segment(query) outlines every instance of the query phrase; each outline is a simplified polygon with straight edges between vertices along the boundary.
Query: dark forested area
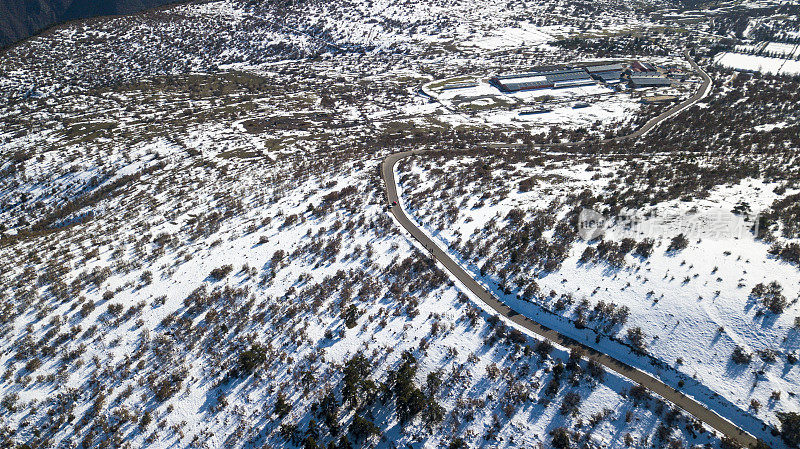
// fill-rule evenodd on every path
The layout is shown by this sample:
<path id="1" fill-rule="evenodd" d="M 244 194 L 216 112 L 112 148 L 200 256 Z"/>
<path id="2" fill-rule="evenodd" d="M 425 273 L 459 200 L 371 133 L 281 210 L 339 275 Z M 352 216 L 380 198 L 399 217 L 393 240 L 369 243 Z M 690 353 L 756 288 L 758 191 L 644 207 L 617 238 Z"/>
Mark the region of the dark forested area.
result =
<path id="1" fill-rule="evenodd" d="M 182 0 L 106 0 L 102 1 L 84 0 L 0 0 L 0 47 L 5 47 L 15 42 L 26 38 L 53 25 L 70 20 L 106 15 L 128 14 L 154 7 L 173 3 L 177 3 Z"/>

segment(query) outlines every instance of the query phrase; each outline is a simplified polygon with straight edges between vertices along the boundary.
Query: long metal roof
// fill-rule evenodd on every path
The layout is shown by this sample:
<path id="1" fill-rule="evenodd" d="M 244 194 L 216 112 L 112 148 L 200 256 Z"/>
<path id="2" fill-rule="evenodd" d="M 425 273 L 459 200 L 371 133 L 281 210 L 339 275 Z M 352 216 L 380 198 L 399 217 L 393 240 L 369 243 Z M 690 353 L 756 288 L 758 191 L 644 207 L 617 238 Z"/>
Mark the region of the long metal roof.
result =
<path id="1" fill-rule="evenodd" d="M 625 68 L 620 62 L 615 64 L 610 64 L 594 66 L 587 66 L 585 69 L 590 73 L 594 73 L 610 71 L 621 71 Z"/>
<path id="2" fill-rule="evenodd" d="M 521 78 L 510 80 L 508 79 L 500 80 L 499 84 L 506 90 L 513 91 L 532 89 L 548 87 L 552 86 L 552 83 L 544 77 L 527 77 L 525 78 Z"/>
<path id="3" fill-rule="evenodd" d="M 641 86 L 668 86 L 672 84 L 672 82 L 670 79 L 663 77 L 656 77 L 648 76 L 644 77 L 632 76 L 631 81 L 634 85 Z"/>
<path id="4" fill-rule="evenodd" d="M 558 86 L 565 87 L 573 83 L 580 84 L 586 84 L 592 82 L 592 78 L 584 68 L 570 68 L 566 69 L 523 73 L 510 75 L 498 76 L 495 79 L 496 84 L 501 88 L 506 90 L 513 91 Z"/>
<path id="5" fill-rule="evenodd" d="M 636 72 L 631 75 L 632 77 L 643 78 L 649 77 L 652 78 L 663 78 L 664 76 L 661 72 L 655 71 L 648 71 L 646 72 Z"/>
<path id="6" fill-rule="evenodd" d="M 544 74 L 548 80 L 553 82 L 560 81 L 579 80 L 583 80 L 590 79 L 589 74 L 585 70 L 581 69 L 576 69 L 572 70 L 553 72 L 544 73 Z"/>

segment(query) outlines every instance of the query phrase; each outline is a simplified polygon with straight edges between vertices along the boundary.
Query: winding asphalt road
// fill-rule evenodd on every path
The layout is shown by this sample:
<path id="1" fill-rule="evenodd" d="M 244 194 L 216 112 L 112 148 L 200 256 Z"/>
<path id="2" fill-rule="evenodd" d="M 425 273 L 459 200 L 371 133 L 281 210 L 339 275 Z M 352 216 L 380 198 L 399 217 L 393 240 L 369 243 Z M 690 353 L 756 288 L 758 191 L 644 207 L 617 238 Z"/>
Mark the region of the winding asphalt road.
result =
<path id="1" fill-rule="evenodd" d="M 536 322 L 514 311 L 480 284 L 418 227 L 406 214 L 400 205 L 394 169 L 399 161 L 412 155 L 422 153 L 418 151 L 405 151 L 389 155 L 382 163 L 381 172 L 385 182 L 387 199 L 392 206 L 390 210 L 400 225 L 404 228 L 429 251 L 431 255 L 465 287 L 491 309 L 527 331 L 549 340 L 567 349 L 579 349 L 584 352 L 585 358 L 593 360 L 613 371 L 631 380 L 644 386 L 722 434 L 732 439 L 744 447 L 755 446 L 757 439 L 705 405 L 675 389 L 653 376 L 630 366 L 606 354 L 580 343 Z M 597 143 L 637 139 L 669 118 L 692 106 L 708 95 L 711 85 L 711 79 L 694 61 L 687 52 L 686 56 L 692 66 L 704 79 L 700 89 L 690 98 L 649 121 L 632 134 L 602 141 L 593 141 Z M 540 145 L 544 148 L 579 146 L 587 142 L 574 142 L 560 144 Z"/>

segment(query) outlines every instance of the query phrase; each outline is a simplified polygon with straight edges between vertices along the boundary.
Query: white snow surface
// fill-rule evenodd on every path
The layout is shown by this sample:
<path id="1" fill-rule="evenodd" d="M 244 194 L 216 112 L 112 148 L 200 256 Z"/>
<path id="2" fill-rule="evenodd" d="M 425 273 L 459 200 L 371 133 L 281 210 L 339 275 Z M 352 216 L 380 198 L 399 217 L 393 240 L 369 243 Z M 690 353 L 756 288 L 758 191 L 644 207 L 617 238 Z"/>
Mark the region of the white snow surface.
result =
<path id="1" fill-rule="evenodd" d="M 732 52 L 724 52 L 715 57 L 715 63 L 728 68 L 779 75 L 796 75 L 800 74 L 800 61 L 791 59 L 752 55 Z"/>
<path id="2" fill-rule="evenodd" d="M 572 295 L 578 301 L 586 297 L 592 305 L 600 301 L 629 307 L 632 313 L 625 328 L 640 327 L 647 336 L 648 352 L 697 384 L 687 381 L 687 391 L 707 397 L 709 389 L 734 405 L 720 405 L 745 418 L 745 410 L 777 426 L 774 411 L 800 411 L 800 404 L 793 398 L 800 393 L 800 367 L 787 363 L 785 356 L 779 355 L 776 362 L 762 362 L 757 355 L 748 367 L 731 362 L 731 353 L 738 344 L 750 352 L 774 350 L 784 354 L 800 350 L 800 339 L 793 319 L 800 314 L 800 277 L 797 267 L 778 260 L 768 254 L 769 244 L 754 239 L 749 231 L 753 216 L 736 226 L 727 226 L 743 218 L 730 212 L 741 201 L 747 202 L 754 211 L 763 210 L 777 198 L 772 191 L 777 185 L 749 178 L 743 182 L 714 189 L 707 199 L 687 202 L 677 200 L 652 206 L 633 234 L 621 224 L 608 224 L 607 235 L 617 242 L 621 237 L 653 238 L 657 241 L 653 256 L 645 261 L 628 254 L 625 267 L 618 269 L 605 264 L 583 264 L 578 261 L 585 247 L 594 243 L 580 240 L 571 248 L 570 256 L 558 270 L 536 280 L 542 292 Z M 559 196 L 585 189 L 599 190 L 605 181 L 591 179 L 586 164 L 557 169 L 514 167 L 540 180 L 533 191 L 522 193 L 513 188 L 505 197 L 486 202 L 470 196 L 453 198 L 459 212 L 455 223 L 441 228 L 435 212 L 429 208 L 409 211 L 458 261 L 460 256 L 449 245 L 457 240 L 467 238 L 494 217 L 505 217 L 512 208 L 548 210 Z M 759 313 L 760 305 L 748 296 L 754 284 L 779 281 L 792 305 L 781 315 Z M 499 291 L 496 279 L 484 279 L 488 286 L 517 311 L 545 320 L 539 308 Z M 436 185 L 428 172 L 415 163 L 410 172 L 421 181 L 412 188 L 404 187 L 404 198 Z M 687 232 L 691 243 L 688 248 L 677 254 L 665 253 L 669 239 L 681 232 Z M 610 344 L 602 349 L 635 366 L 637 357 Z M 443 170 L 464 170 L 467 159 L 447 163 Z M 769 399 L 773 391 L 779 391 L 793 399 L 776 402 Z M 478 278 L 480 262 L 461 261 Z M 766 407 L 756 414 L 749 406 L 754 398 Z M 587 333 L 565 330 L 579 340 L 589 338 Z M 600 174 L 614 169 L 613 164 L 603 163 L 599 168 Z M 571 328 L 551 319 L 548 323 L 558 329 Z M 656 373 L 671 377 L 657 368 Z"/>

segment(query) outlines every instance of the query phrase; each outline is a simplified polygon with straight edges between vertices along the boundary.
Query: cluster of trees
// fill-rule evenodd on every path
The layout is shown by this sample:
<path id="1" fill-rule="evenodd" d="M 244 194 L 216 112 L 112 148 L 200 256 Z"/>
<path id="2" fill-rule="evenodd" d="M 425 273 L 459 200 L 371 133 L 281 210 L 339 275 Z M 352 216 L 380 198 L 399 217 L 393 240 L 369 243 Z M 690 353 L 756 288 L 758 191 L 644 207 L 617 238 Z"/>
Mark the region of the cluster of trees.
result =
<path id="1" fill-rule="evenodd" d="M 778 413 L 777 416 L 781 424 L 781 435 L 786 444 L 792 447 L 796 448 L 800 447 L 800 414 L 793 412 L 787 412 L 785 413 Z"/>
<path id="2" fill-rule="evenodd" d="M 782 313 L 789 303 L 782 293 L 783 289 L 781 285 L 776 281 L 773 281 L 766 285 L 759 283 L 752 288 L 751 297 L 761 302 L 764 307 L 774 314 L 778 314 Z"/>
<path id="3" fill-rule="evenodd" d="M 753 355 L 745 348 L 741 346 L 737 345 L 734 350 L 731 357 L 735 363 L 744 365 L 748 364 L 752 361 Z"/>
<path id="4" fill-rule="evenodd" d="M 312 418 L 303 432 L 296 424 L 289 422 L 283 424 L 281 432 L 286 439 L 294 444 L 301 444 L 305 449 L 324 448 L 324 440 L 330 441 L 328 447 L 339 448 L 351 448 L 355 445 L 365 445 L 366 441 L 381 434 L 381 428 L 375 421 L 374 415 L 381 413 L 385 406 L 391 403 L 398 420 L 403 426 L 419 417 L 428 429 L 443 421 L 445 410 L 434 397 L 442 382 L 439 374 L 434 372 L 428 375 L 424 390 L 417 386 L 414 381 L 418 368 L 418 361 L 410 352 L 403 352 L 398 368 L 388 371 L 383 382 L 377 382 L 370 377 L 373 367 L 371 361 L 361 354 L 357 354 L 348 360 L 342 368 L 342 379 L 337 390 L 328 392 L 321 401 L 312 404 L 310 411 Z M 291 407 L 285 395 L 279 393 L 275 406 L 275 413 L 281 420 L 287 416 Z M 340 425 L 352 415 L 349 425 L 345 429 Z"/>
<path id="5" fill-rule="evenodd" d="M 654 243 L 653 239 L 647 238 L 637 242 L 634 238 L 624 238 L 619 243 L 611 240 L 602 239 L 596 246 L 587 246 L 578 261 L 584 263 L 604 261 L 615 267 L 621 267 L 625 265 L 624 257 L 630 253 L 645 259 L 649 258 L 652 253 Z"/>
<path id="6" fill-rule="evenodd" d="M 749 25 L 754 17 L 768 15 L 774 10 L 771 8 L 742 8 L 734 10 L 727 11 L 723 14 L 716 15 L 708 17 L 708 24 L 712 33 L 723 36 L 729 36 L 733 35 L 740 39 L 744 37 L 744 32 L 748 29 Z M 682 3 L 689 4 L 695 4 L 702 3 L 702 0 L 683 0 Z"/>
<path id="7" fill-rule="evenodd" d="M 244 329 L 254 325 L 269 332 L 295 336 L 298 346 L 308 338 L 286 325 L 302 313 L 321 312 L 320 305 L 332 297 L 339 298 L 347 311 L 353 300 L 374 301 L 382 296 L 390 284 L 396 287 L 389 295 L 407 298 L 441 287 L 447 279 L 431 260 L 416 252 L 406 259 L 400 260 L 378 278 L 365 271 L 340 272 L 319 284 L 303 281 L 304 288 L 298 293 L 293 287 L 286 295 L 293 300 L 285 302 L 267 300 L 265 304 L 256 305 L 250 284 L 237 288 L 225 282 L 208 289 L 209 284 L 203 284 L 184 299 L 183 308 L 167 315 L 157 326 L 159 332 L 152 339 L 144 329 L 140 348 L 133 352 L 128 360 L 113 369 L 104 366 L 94 374 L 109 380 L 111 386 L 130 380 L 131 372 L 145 373 L 144 381 L 140 385 L 159 402 L 170 403 L 189 381 L 181 367 L 186 356 L 196 352 L 217 362 L 207 365 L 206 376 L 218 383 L 245 376 L 263 381 L 265 368 L 282 356 L 273 349 L 244 338 Z M 63 353 L 64 371 L 72 369 L 68 364 L 82 365 L 81 353 L 86 349 L 72 350 L 67 343 L 102 337 L 104 329 L 94 326 L 82 336 L 80 326 L 66 330 L 60 319 L 40 344 L 30 337 L 19 344 L 20 355 L 29 372 L 38 374 L 49 363 Z M 68 258 L 52 258 L 43 270 L 31 269 L 16 277 L 14 283 L 3 281 L 0 291 L 0 304 L 11 306 L 14 316 L 39 302 L 54 301 L 47 289 L 60 283 L 71 269 Z M 84 271 L 71 286 L 56 287 L 55 291 L 65 290 L 64 299 L 74 301 L 69 310 L 77 317 L 90 315 L 97 306 L 94 301 L 81 298 L 86 289 L 100 289 L 111 276 L 120 272 L 115 265 Z M 407 365 L 398 375 L 394 391 L 399 393 L 399 408 L 408 419 L 417 417 L 419 394 L 406 382 L 409 369 Z M 110 303 L 119 291 L 138 286 L 131 283 L 115 291 L 107 291 L 99 305 L 106 303 L 106 315 L 122 322 L 135 320 L 142 308 L 138 303 L 126 313 L 120 302 Z M 305 245 L 292 254 L 282 254 L 266 266 L 264 270 L 279 270 L 284 260 L 307 257 L 314 261 L 324 260 L 326 249 Z M 5 288 L 17 282 L 29 286 L 38 285 L 42 287 L 40 294 L 25 302 L 6 303 Z M 172 235 L 160 235 L 153 238 L 130 239 L 145 252 L 147 246 L 177 252 L 183 250 Z M 355 217 L 341 227 L 368 229 L 386 236 L 391 223 L 384 218 L 370 221 Z M 360 413 L 351 426 L 350 434 L 363 439 L 376 432 L 368 414 Z M 423 414 L 433 424 L 444 410 L 434 406 L 431 394 L 426 393 Z M 87 414 L 82 425 L 112 413 L 107 403 L 99 403 L 92 414 Z M 286 416 L 292 408 L 290 399 L 284 396 L 275 403 L 276 414 Z M 231 265 L 213 270 L 209 278 L 223 280 L 234 270 Z M 107 434 L 99 433 L 86 440 L 98 445 L 117 430 L 110 430 Z M 251 278 L 258 270 L 244 266 L 242 270 L 244 280 Z M 144 430 L 150 421 L 139 415 L 136 419 L 118 422 L 139 422 Z M 182 232 L 192 233 L 198 221 L 192 221 Z M 372 259 L 372 250 L 368 247 L 356 250 Z M 3 402 L 9 408 L 17 408 L 17 403 L 10 398 Z M 154 369 L 146 371 L 144 361 L 152 358 Z M 152 300 L 154 309 L 164 304 L 164 298 Z M 166 272 L 149 272 L 148 282 Z M 43 320 L 54 309 L 45 307 L 42 311 Z M 56 249 L 40 248 L 44 253 L 57 254 Z M 226 401 L 220 400 L 214 411 L 222 410 Z M 303 376 L 303 385 L 312 385 L 307 376 Z M 21 298 L 26 289 L 20 289 L 15 296 Z M 220 217 L 230 218 L 235 215 L 223 212 Z M 128 257 L 139 257 L 137 249 Z M 380 387 L 368 389 L 380 393 Z M 372 269 L 373 265 L 367 263 L 363 266 Z M 114 258 L 122 258 L 124 250 Z M 21 370 L 20 375 L 31 377 Z M 233 356 L 219 358 L 226 353 Z M 332 256 L 338 256 L 338 247 Z"/>
<path id="8" fill-rule="evenodd" d="M 233 270 L 233 265 L 227 264 L 222 266 L 215 268 L 210 272 L 209 277 L 211 280 L 218 281 L 222 280 L 228 276 Z"/>
<path id="9" fill-rule="evenodd" d="M 644 354 L 646 350 L 646 335 L 640 327 L 636 327 L 628 329 L 627 334 L 627 338 L 630 344 L 631 344 L 635 351 L 641 354 Z"/>
<path id="10" fill-rule="evenodd" d="M 761 41 L 779 41 L 789 43 L 796 43 L 800 42 L 795 33 L 800 27 L 800 6 L 793 4 L 785 4 L 783 5 L 772 5 L 765 8 L 754 8 L 755 12 L 760 15 L 762 20 L 755 21 L 751 21 L 752 27 L 749 33 L 749 38 Z"/>
<path id="11" fill-rule="evenodd" d="M 689 242 L 686 236 L 682 232 L 671 239 L 670 243 L 667 249 L 668 252 L 676 252 L 680 251 L 684 249 L 688 246 Z"/>
<path id="12" fill-rule="evenodd" d="M 789 239 L 795 239 L 800 237 L 800 222 L 797 217 L 800 217 L 800 194 L 791 194 L 778 199 L 771 205 L 769 210 L 763 212 L 760 216 L 759 231 L 762 235 L 780 230 L 779 236 Z M 776 242 L 776 246 L 773 248 L 774 254 L 789 261 L 797 263 L 800 258 L 800 249 L 797 243 L 789 243 L 785 245 Z M 785 192 L 785 187 L 780 187 L 777 193 Z"/>
<path id="13" fill-rule="evenodd" d="M 602 58 L 607 57 L 617 57 L 623 55 L 663 56 L 667 55 L 667 50 L 659 42 L 644 36 L 630 34 L 626 35 L 616 35 L 612 37 L 586 38 L 580 37 L 576 37 L 559 40 L 553 44 L 563 48 Z"/>
<path id="14" fill-rule="evenodd" d="M 428 393 L 423 392 L 414 382 L 418 367 L 417 359 L 410 352 L 403 352 L 401 359 L 401 364 L 397 369 L 389 372 L 387 376 L 387 380 L 384 384 L 382 390 L 383 397 L 393 397 L 396 411 L 401 423 L 408 422 L 420 415 L 425 425 L 432 426 L 441 422 L 444 417 L 444 409 L 435 399 L 433 395 L 438 389 L 437 384 L 441 383 L 435 374 L 428 377 Z"/>
<path id="15" fill-rule="evenodd" d="M 576 228 L 571 225 L 572 219 L 571 215 L 555 223 L 551 215 L 543 211 L 530 211 L 526 212 L 516 209 L 509 212 L 505 220 L 499 223 L 504 227 L 498 228 L 498 221 L 492 218 L 480 232 L 474 234 L 461 245 L 460 251 L 465 259 L 471 260 L 477 256 L 481 258 L 481 276 L 494 275 L 500 277 L 501 288 L 508 293 L 512 292 L 510 284 L 515 283 L 524 291 L 523 285 L 529 285 L 533 290 L 537 290 L 532 279 L 526 279 L 528 273 L 543 272 L 551 272 L 557 269 L 569 255 L 569 249 L 577 237 Z M 551 227 L 556 229 L 551 239 L 544 238 L 544 232 Z"/>
<path id="16" fill-rule="evenodd" d="M 578 328 L 586 327 L 590 321 L 594 321 L 598 323 L 598 327 L 604 323 L 603 330 L 606 332 L 610 332 L 616 328 L 624 326 L 629 318 L 630 310 L 628 306 L 618 306 L 612 302 L 598 301 L 591 310 L 588 300 L 583 299 L 575 309 L 575 323 Z"/>
<path id="17" fill-rule="evenodd" d="M 188 17 L 179 12 L 165 11 L 152 11 L 133 17 L 122 17 L 111 21 L 97 20 L 87 29 L 88 33 L 76 35 L 75 39 L 83 41 L 74 66 L 59 64 L 56 58 L 60 47 L 74 45 L 72 39 L 48 39 L 50 51 L 42 51 L 35 68 L 47 67 L 60 68 L 51 72 L 55 82 L 67 85 L 93 86 L 109 84 L 168 73 L 184 73 L 216 71 L 219 64 L 256 60 L 265 61 L 281 58 L 297 58 L 322 54 L 331 49 L 325 42 L 312 39 L 300 39 L 302 44 L 286 40 L 276 41 L 267 37 L 273 33 L 292 34 L 267 17 L 250 16 L 248 20 L 235 26 L 220 17 L 205 15 L 203 20 L 192 21 L 193 26 L 184 26 Z M 10 49 L 8 58 L 30 63 L 27 49 L 35 44 L 29 44 Z M 98 31 L 121 37 L 118 39 L 98 38 L 90 31 Z M 166 45 L 164 39 L 173 38 L 175 45 Z M 191 64 L 188 60 L 188 55 L 196 56 Z M 103 58 L 95 58 L 96 54 L 103 54 Z M 135 46 L 131 42 L 142 43 Z"/>
<path id="18" fill-rule="evenodd" d="M 267 360 L 267 353 L 266 349 L 263 345 L 256 343 L 249 349 L 243 352 L 239 355 L 238 366 L 239 371 L 244 374 L 251 374 Z"/>
<path id="19" fill-rule="evenodd" d="M 605 199 L 602 194 L 595 195 L 591 190 L 585 189 L 565 199 L 565 204 L 553 207 L 567 207 L 569 212 L 561 221 L 555 221 L 552 210 L 526 210 L 515 208 L 508 211 L 504 217 L 493 218 L 467 239 L 460 239 L 452 245 L 464 259 L 478 263 L 481 276 L 496 276 L 499 288 L 507 294 L 515 292 L 523 299 L 532 301 L 539 296 L 542 302 L 548 300 L 546 293 L 541 292 L 535 280 L 537 273 L 547 272 L 549 268 L 556 269 L 565 258 L 576 235 L 578 212 L 585 208 L 596 209 Z M 623 266 L 625 255 L 632 254 L 643 259 L 650 258 L 656 242 L 648 238 L 638 241 L 629 237 L 617 242 L 605 239 L 587 247 L 580 258 L 580 262 L 605 261 L 614 266 Z M 458 170 L 459 178 L 448 187 L 447 192 L 467 192 L 463 185 L 472 182 L 482 186 L 493 182 L 496 170 L 514 170 L 512 166 L 520 156 L 510 153 L 493 158 L 476 158 Z M 575 326 L 586 327 L 593 321 L 607 333 L 626 324 L 631 309 L 601 301 L 593 307 L 585 299 L 573 310 Z M 640 328 L 628 330 L 627 341 L 637 352 L 646 353 L 646 336 Z M 689 244 L 685 235 L 681 234 L 672 239 L 669 251 L 679 251 Z M 555 303 L 555 311 L 563 311 L 574 302 L 571 297 L 562 295 Z M 530 164 L 538 165 L 557 161 L 559 156 L 546 156 L 544 161 L 520 159 Z M 496 330 L 490 338 L 495 341 L 507 338 L 505 333 Z M 429 172 L 434 176 L 447 176 L 444 171 L 431 167 Z M 400 182 L 413 184 L 413 178 L 405 174 Z M 543 237 L 547 230 L 555 230 L 550 240 Z M 598 161 L 589 161 L 590 166 L 596 165 Z M 549 298 L 557 297 L 554 291 Z M 418 196 L 416 191 L 411 201 Z M 452 181 L 448 176 L 446 184 Z"/>
<path id="20" fill-rule="evenodd" d="M 61 198 L 53 197 L 49 208 L 44 206 L 45 197 L 37 199 L 39 205 L 23 214 L 36 221 L 29 225 L 19 229 L 24 235 L 39 235 L 58 227 L 73 226 L 77 224 L 84 223 L 94 217 L 94 213 L 90 208 L 98 203 L 116 195 L 116 191 L 127 185 L 134 183 L 142 177 L 163 169 L 165 165 L 162 161 L 136 173 L 121 176 L 100 186 L 94 185 L 88 185 L 73 196 L 65 195 Z M 24 200 L 18 206 L 24 206 Z"/>
<path id="21" fill-rule="evenodd" d="M 796 152 L 791 149 L 800 147 L 800 125 L 792 123 L 769 131 L 753 131 L 756 127 L 765 123 L 779 123 L 788 115 L 800 113 L 800 83 L 797 79 L 764 75 L 740 76 L 732 83 L 731 89 L 722 89 L 719 85 L 730 77 L 730 72 L 713 73 L 715 86 L 705 108 L 694 107 L 661 124 L 634 143 L 608 143 L 600 147 L 589 145 L 573 150 L 590 154 L 597 151 L 636 154 L 648 154 L 655 150 L 669 154 L 656 162 L 633 156 L 622 158 L 626 167 L 617 173 L 618 182 L 611 191 L 596 199 L 596 203 L 605 207 L 611 216 L 615 216 L 625 209 L 637 210 L 645 206 L 676 199 L 703 198 L 714 186 L 734 182 L 748 177 L 757 178 L 763 176 L 776 180 L 796 179 L 797 172 L 793 162 Z M 796 210 L 791 209 L 798 200 L 787 199 L 771 208 L 776 215 L 785 210 L 784 228 L 796 234 Z M 509 154 L 502 154 L 512 161 L 520 157 Z"/>
<path id="22" fill-rule="evenodd" d="M 792 242 L 784 244 L 777 242 L 770 247 L 769 253 L 778 257 L 783 260 L 800 266 L 800 243 Z"/>

